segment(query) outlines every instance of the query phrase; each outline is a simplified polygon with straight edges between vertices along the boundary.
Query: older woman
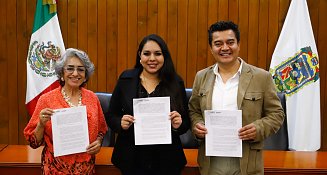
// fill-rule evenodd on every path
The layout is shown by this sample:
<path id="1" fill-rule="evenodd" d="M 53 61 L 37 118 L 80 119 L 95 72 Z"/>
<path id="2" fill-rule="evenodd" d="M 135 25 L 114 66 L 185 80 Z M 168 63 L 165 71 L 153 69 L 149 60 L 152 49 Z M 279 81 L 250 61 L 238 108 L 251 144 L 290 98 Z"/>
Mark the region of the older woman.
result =
<path id="1" fill-rule="evenodd" d="M 42 164 L 41 166 L 42 174 L 94 174 L 95 156 L 100 150 L 103 137 L 107 130 L 107 128 L 102 110 L 97 96 L 91 91 L 83 88 L 94 71 L 94 66 L 85 52 L 71 48 L 66 50 L 65 54 L 62 57 L 56 64 L 55 70 L 58 76 L 59 80 L 61 86 L 41 96 L 38 101 L 34 112 L 29 122 L 24 130 L 25 137 L 32 148 L 37 148 L 43 144 L 44 146 L 42 153 Z M 54 157 L 52 137 L 51 117 L 54 112 L 54 109 L 75 107 L 83 105 L 86 106 L 89 135 L 90 143 L 86 150 L 86 152 L 56 157 Z"/>

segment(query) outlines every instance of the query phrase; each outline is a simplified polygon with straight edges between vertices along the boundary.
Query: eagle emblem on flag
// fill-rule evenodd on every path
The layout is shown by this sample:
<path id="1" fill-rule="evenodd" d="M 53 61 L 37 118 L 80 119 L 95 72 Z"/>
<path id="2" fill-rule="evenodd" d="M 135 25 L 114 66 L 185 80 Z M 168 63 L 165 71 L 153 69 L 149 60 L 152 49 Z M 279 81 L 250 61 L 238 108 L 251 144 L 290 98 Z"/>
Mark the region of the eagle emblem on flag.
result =
<path id="1" fill-rule="evenodd" d="M 59 47 L 55 45 L 50 41 L 49 40 L 46 44 L 43 42 L 39 43 L 38 41 L 33 41 L 31 45 L 30 46 L 28 54 L 28 62 L 30 65 L 31 69 L 35 71 L 35 73 L 36 73 L 44 77 L 51 77 L 56 75 L 54 68 L 55 62 L 60 59 L 61 55 L 61 51 Z"/>

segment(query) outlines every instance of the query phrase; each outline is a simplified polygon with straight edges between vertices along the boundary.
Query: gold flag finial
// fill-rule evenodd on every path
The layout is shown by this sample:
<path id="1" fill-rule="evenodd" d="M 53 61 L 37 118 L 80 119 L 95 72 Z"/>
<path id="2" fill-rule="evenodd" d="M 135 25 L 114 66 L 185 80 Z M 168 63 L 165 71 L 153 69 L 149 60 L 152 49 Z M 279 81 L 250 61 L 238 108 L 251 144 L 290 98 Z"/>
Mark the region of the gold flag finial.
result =
<path id="1" fill-rule="evenodd" d="M 43 5 L 49 5 L 49 14 L 51 14 L 57 12 L 56 1 L 57 0 L 43 0 Z"/>

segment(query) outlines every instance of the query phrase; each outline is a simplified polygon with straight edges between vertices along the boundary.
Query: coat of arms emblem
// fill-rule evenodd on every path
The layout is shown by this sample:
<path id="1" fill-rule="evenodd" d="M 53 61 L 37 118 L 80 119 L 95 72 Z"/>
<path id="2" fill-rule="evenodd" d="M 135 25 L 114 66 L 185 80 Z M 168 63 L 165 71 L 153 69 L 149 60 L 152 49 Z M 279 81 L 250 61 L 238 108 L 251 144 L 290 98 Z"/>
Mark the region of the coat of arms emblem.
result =
<path id="1" fill-rule="evenodd" d="M 274 80 L 277 88 L 277 91 L 286 93 L 286 95 L 290 95 L 296 92 L 306 85 L 311 84 L 309 83 L 316 82 L 319 78 L 319 63 L 318 56 L 312 52 L 311 47 L 304 47 L 297 53 L 292 57 L 289 58 L 284 62 L 277 66 L 273 75 Z"/>
<path id="2" fill-rule="evenodd" d="M 46 44 L 43 42 L 39 43 L 38 41 L 33 41 L 29 48 L 28 57 L 28 62 L 30 65 L 31 69 L 35 71 L 35 73 L 36 73 L 44 77 L 51 77 L 56 75 L 54 68 L 55 63 L 61 56 L 61 51 L 59 47 L 55 45 L 50 41 L 49 40 Z"/>

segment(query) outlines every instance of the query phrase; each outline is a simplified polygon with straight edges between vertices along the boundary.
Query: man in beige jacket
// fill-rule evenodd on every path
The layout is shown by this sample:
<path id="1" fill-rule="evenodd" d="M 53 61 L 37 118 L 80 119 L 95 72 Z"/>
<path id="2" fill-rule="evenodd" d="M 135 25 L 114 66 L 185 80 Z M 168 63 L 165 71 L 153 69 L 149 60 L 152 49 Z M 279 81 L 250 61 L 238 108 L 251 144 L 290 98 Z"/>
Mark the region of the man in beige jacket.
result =
<path id="1" fill-rule="evenodd" d="M 270 73 L 264 70 L 248 64 L 238 56 L 240 49 L 240 32 L 237 25 L 230 21 L 221 21 L 211 25 L 208 31 L 211 52 L 216 61 L 215 65 L 208 67 L 198 72 L 195 78 L 193 86 L 192 95 L 189 102 L 190 115 L 192 123 L 192 130 L 196 137 L 200 140 L 200 144 L 198 156 L 198 161 L 202 175 L 256 174 L 263 174 L 264 169 L 262 152 L 264 139 L 278 131 L 284 119 L 285 115 L 282 108 Z M 217 109 L 236 110 L 242 110 L 242 123 L 243 127 L 239 129 L 238 136 L 242 141 L 242 157 L 229 157 L 205 156 L 205 143 L 204 141 L 207 130 L 204 124 L 204 110 L 219 110 Z"/>

